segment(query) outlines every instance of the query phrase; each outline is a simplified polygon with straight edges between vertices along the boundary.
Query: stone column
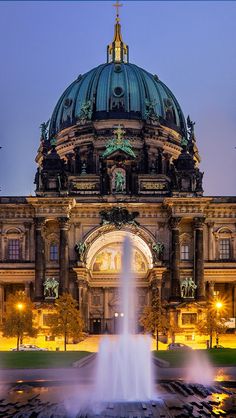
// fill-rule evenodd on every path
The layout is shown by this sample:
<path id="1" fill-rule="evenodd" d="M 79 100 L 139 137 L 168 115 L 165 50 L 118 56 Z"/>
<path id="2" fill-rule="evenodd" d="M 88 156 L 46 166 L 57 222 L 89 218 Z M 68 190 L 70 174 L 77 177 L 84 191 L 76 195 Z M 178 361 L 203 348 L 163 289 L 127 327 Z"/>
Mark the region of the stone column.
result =
<path id="1" fill-rule="evenodd" d="M 174 301 L 178 301 L 180 298 L 180 237 L 179 226 L 181 219 L 180 217 L 171 217 L 169 221 L 169 225 L 171 230 L 171 242 L 170 263 L 171 285 L 171 289 L 170 300 Z"/>
<path id="2" fill-rule="evenodd" d="M 108 313 L 109 308 L 108 303 L 108 288 L 103 288 L 104 302 L 104 320 L 105 322 L 108 318 L 109 312 Z"/>
<path id="3" fill-rule="evenodd" d="M 2 284 L 0 284 L 0 323 L 2 323 L 3 314 L 4 310 L 4 285 Z"/>
<path id="4" fill-rule="evenodd" d="M 43 298 L 43 285 L 45 273 L 45 249 L 43 236 L 43 232 L 42 232 L 45 220 L 44 218 L 36 218 L 35 221 L 35 299 L 39 300 Z"/>
<path id="5" fill-rule="evenodd" d="M 205 298 L 205 294 L 204 271 L 204 251 L 203 230 L 204 222 L 205 218 L 201 217 L 202 218 L 194 218 L 194 226 L 195 240 L 194 244 L 195 244 L 194 252 L 195 256 L 194 261 L 194 276 L 195 282 L 197 286 L 196 291 L 196 295 L 198 300 L 204 300 Z"/>
<path id="6" fill-rule="evenodd" d="M 86 329 L 88 329 L 89 326 L 88 321 L 88 291 L 87 284 L 86 280 L 82 279 L 79 279 L 78 281 L 78 285 L 79 303 L 79 308 L 80 312 L 85 324 Z"/>
<path id="7" fill-rule="evenodd" d="M 65 217 L 59 219 L 60 233 L 60 239 L 59 260 L 59 266 L 60 270 L 59 274 L 60 280 L 60 286 L 59 284 L 60 293 L 69 291 L 69 247 L 68 240 L 69 222 L 69 218 Z"/>
<path id="8" fill-rule="evenodd" d="M 233 286 L 233 314 L 236 322 L 236 283 L 234 283 Z"/>
<path id="9" fill-rule="evenodd" d="M 25 282 L 25 295 L 30 298 L 30 282 Z"/>
<path id="10" fill-rule="evenodd" d="M 209 222 L 207 223 L 208 229 L 208 260 L 213 260 L 213 230 L 214 222 Z"/>
<path id="11" fill-rule="evenodd" d="M 25 231 L 25 252 L 24 259 L 28 261 L 31 260 L 30 253 L 31 241 L 30 243 L 31 231 L 32 224 L 30 222 L 26 222 L 24 223 Z"/>

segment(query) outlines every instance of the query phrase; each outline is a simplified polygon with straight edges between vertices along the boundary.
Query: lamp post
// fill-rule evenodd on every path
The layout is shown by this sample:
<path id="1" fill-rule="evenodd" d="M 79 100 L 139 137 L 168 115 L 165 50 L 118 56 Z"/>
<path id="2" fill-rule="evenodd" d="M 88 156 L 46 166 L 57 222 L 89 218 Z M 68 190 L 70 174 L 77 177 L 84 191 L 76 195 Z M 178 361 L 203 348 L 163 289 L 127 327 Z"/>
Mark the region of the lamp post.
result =
<path id="1" fill-rule="evenodd" d="M 122 312 L 115 312 L 114 315 L 114 332 L 117 333 L 117 332 L 120 333 L 122 329 L 121 324 L 121 319 L 119 319 L 124 317 L 124 313 Z"/>
<path id="2" fill-rule="evenodd" d="M 216 327 L 216 346 L 218 349 L 219 341 L 219 331 L 218 324 L 220 313 L 220 311 L 223 307 L 223 303 L 220 301 L 216 301 L 215 305 L 216 311 L 217 322 Z"/>
<path id="3" fill-rule="evenodd" d="M 19 351 L 19 346 L 21 335 L 21 326 L 22 316 L 22 312 L 24 309 L 24 304 L 22 302 L 18 302 L 16 305 L 16 309 L 18 313 L 17 324 L 17 351 Z"/>

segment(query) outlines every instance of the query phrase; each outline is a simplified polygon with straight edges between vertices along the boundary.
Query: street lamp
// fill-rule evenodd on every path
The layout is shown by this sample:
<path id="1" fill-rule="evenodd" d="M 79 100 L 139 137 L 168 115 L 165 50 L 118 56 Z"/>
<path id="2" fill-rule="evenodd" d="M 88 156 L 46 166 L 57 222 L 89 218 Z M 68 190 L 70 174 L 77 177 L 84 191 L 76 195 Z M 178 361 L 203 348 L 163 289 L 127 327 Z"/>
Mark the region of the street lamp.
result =
<path id="1" fill-rule="evenodd" d="M 220 301 L 216 301 L 215 306 L 216 310 L 217 322 L 216 327 L 217 325 L 216 332 L 216 346 L 218 349 L 219 341 L 219 332 L 218 323 L 219 319 L 220 311 L 223 307 L 223 303 Z"/>
<path id="2" fill-rule="evenodd" d="M 24 304 L 22 302 L 18 302 L 15 307 L 16 307 L 17 310 L 19 314 L 18 315 L 18 321 L 17 319 L 18 327 L 17 344 L 17 352 L 19 349 L 20 340 L 22 339 L 20 333 L 21 324 L 22 318 L 22 312 L 24 308 Z M 22 341 L 21 342 L 22 344 Z"/>
<path id="3" fill-rule="evenodd" d="M 24 304 L 19 302 L 19 303 L 16 304 L 16 307 L 19 312 L 21 312 L 24 308 Z"/>

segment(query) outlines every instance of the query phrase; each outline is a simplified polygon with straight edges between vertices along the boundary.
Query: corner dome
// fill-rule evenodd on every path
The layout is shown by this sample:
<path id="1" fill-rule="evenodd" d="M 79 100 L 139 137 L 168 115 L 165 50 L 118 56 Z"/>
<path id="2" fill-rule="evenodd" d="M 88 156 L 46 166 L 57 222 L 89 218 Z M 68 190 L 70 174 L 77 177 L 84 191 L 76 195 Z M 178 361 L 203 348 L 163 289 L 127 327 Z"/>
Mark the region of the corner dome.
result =
<path id="1" fill-rule="evenodd" d="M 165 125 L 185 135 L 186 129 L 184 116 L 178 102 L 173 94 L 165 84 L 159 80 L 157 76 L 150 73 L 134 64 L 122 62 L 108 62 L 97 67 L 78 77 L 65 91 L 60 98 L 53 112 L 51 120 L 49 133 L 50 137 L 55 135 L 64 129 L 74 125 L 83 117 L 83 113 L 86 111 L 86 119 L 94 120 L 115 119 L 137 119 L 141 120 L 154 119 L 159 120 L 160 124 Z"/>

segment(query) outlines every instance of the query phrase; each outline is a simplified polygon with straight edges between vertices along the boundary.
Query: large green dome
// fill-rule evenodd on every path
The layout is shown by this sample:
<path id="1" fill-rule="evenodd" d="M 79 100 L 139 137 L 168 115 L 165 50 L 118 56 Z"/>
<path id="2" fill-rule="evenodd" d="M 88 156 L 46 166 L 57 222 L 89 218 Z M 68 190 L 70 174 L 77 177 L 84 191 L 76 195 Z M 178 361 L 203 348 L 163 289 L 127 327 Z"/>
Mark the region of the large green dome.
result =
<path id="1" fill-rule="evenodd" d="M 51 119 L 50 130 L 50 136 L 54 135 L 65 128 L 75 125 L 82 116 L 83 110 L 87 107 L 90 119 L 94 120 L 115 119 L 136 119 L 145 120 L 151 117 L 159 119 L 160 123 L 185 134 L 185 122 L 183 114 L 179 105 L 174 95 L 164 83 L 159 80 L 157 76 L 150 73 L 134 64 L 122 62 L 110 62 L 101 65 L 78 77 L 65 91 L 60 98 L 56 106 Z"/>

